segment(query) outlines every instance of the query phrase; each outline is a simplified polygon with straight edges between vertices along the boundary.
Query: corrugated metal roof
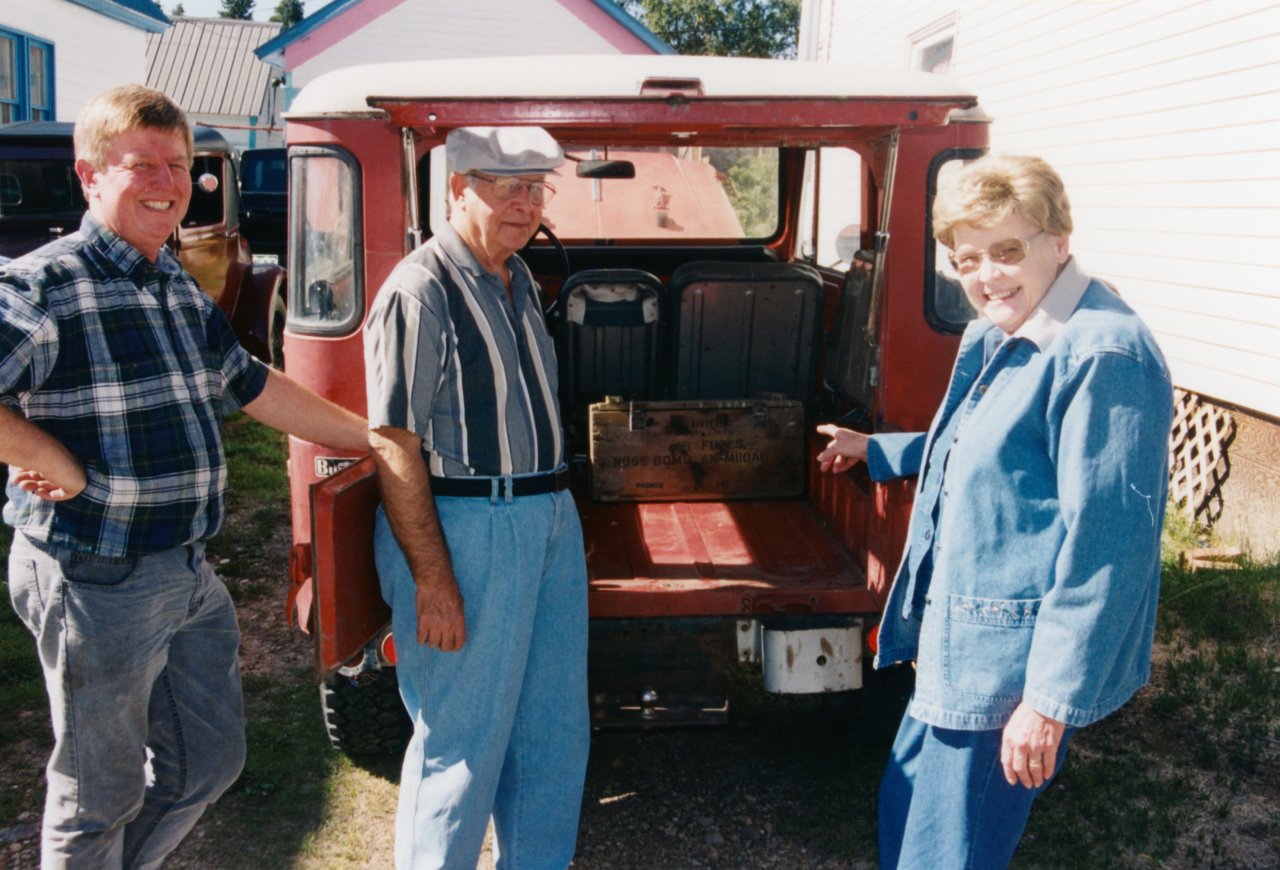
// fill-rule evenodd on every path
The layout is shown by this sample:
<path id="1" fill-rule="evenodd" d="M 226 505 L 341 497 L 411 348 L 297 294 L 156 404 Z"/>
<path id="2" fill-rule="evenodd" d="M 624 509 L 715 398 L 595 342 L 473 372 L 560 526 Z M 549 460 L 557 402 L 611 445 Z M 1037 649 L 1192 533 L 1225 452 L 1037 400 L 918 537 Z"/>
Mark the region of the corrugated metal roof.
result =
<path id="1" fill-rule="evenodd" d="M 174 18 L 172 27 L 163 33 L 149 35 L 147 45 L 147 84 L 163 91 L 191 114 L 246 116 L 261 114 L 269 80 L 277 72 L 254 55 L 255 49 L 277 36 L 282 26 L 278 23 L 216 18 Z"/>

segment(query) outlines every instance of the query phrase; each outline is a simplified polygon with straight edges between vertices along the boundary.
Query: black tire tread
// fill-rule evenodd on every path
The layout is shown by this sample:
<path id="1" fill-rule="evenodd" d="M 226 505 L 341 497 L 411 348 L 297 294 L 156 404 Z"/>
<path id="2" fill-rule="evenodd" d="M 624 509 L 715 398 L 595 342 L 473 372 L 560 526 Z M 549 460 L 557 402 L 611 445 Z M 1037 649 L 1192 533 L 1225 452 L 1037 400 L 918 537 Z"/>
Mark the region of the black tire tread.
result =
<path id="1" fill-rule="evenodd" d="M 402 703 L 394 670 L 386 669 L 379 671 L 367 671 L 354 678 L 335 673 L 320 684 L 322 713 L 330 742 L 338 750 L 351 755 L 401 755 L 412 732 L 412 723 Z"/>

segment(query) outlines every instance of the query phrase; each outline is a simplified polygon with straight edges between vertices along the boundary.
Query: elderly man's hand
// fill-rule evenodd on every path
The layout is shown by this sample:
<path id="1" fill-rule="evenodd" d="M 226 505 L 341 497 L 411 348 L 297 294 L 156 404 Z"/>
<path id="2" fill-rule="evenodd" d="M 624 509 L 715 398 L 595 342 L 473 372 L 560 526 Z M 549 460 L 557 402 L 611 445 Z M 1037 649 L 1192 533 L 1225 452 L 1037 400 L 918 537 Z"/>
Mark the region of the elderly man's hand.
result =
<path id="1" fill-rule="evenodd" d="M 859 462 L 865 461 L 867 456 L 868 435 L 832 424 L 825 424 L 817 427 L 817 432 L 831 439 L 826 447 L 818 454 L 817 459 L 823 472 L 841 473 L 847 471 Z"/>
<path id="2" fill-rule="evenodd" d="M 451 571 L 448 576 L 428 582 L 417 582 L 416 590 L 417 639 L 419 643 L 438 648 L 444 652 L 453 652 L 462 648 L 466 640 L 466 631 L 463 599 Z"/>
<path id="3" fill-rule="evenodd" d="M 1011 786 L 1019 783 L 1028 788 L 1039 788 L 1054 775 L 1058 750 L 1065 728 L 1065 724 L 1044 716 L 1029 706 L 1023 701 L 1016 709 L 1003 731 L 1001 760 L 1006 780 Z"/>

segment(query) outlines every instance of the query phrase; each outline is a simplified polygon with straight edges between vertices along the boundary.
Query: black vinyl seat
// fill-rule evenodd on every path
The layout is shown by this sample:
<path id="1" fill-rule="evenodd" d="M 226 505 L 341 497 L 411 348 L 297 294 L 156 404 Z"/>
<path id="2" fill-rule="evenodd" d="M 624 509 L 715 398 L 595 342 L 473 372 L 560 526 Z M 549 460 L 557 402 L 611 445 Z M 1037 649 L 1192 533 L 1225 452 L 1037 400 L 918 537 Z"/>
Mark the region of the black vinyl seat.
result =
<path id="1" fill-rule="evenodd" d="M 566 283 L 561 294 L 563 318 L 561 362 L 563 401 L 575 417 L 591 403 L 601 401 L 607 396 L 620 396 L 627 399 L 654 399 L 660 395 L 661 321 L 663 287 L 660 281 L 648 272 L 632 269 L 595 269 L 576 272 Z"/>
<path id="2" fill-rule="evenodd" d="M 711 400 L 753 398 L 765 392 L 811 405 L 815 390 L 822 308 L 822 281 L 815 269 L 799 264 L 696 261 L 680 266 L 672 275 L 669 283 L 674 320 L 672 338 L 674 353 L 672 397 L 678 400 Z"/>

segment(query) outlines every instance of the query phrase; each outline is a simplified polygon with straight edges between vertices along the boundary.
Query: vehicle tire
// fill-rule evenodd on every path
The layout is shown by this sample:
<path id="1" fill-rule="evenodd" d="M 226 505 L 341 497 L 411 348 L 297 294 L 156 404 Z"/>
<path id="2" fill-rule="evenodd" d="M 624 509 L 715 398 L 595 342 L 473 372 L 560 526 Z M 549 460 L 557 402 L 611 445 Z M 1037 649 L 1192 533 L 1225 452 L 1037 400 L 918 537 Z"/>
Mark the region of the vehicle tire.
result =
<path id="1" fill-rule="evenodd" d="M 269 351 L 271 367 L 283 372 L 285 368 L 284 343 L 284 333 L 287 311 L 285 300 L 282 293 L 275 296 L 272 306 L 269 339 Z"/>
<path id="2" fill-rule="evenodd" d="M 334 674 L 322 683 L 320 689 L 323 716 L 330 743 L 339 750 L 354 755 L 401 755 L 412 732 L 412 724 L 400 697 L 394 668 L 368 670 L 354 677 Z"/>

